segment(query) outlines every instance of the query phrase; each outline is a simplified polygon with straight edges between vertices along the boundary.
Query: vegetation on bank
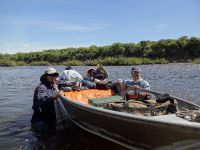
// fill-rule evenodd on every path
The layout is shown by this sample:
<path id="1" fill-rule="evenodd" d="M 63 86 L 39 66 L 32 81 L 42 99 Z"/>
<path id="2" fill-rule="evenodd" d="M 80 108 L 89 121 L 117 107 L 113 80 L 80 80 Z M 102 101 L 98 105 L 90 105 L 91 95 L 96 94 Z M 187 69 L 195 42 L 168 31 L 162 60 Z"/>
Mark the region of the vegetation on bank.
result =
<path id="1" fill-rule="evenodd" d="M 194 59 L 193 63 L 198 64 L 200 64 L 200 57 L 195 59 Z"/>
<path id="2" fill-rule="evenodd" d="M 0 66 L 6 66 L 4 67 L 11 66 L 16 66 L 16 62 L 12 60 L 8 59 L 0 59 Z"/>
<path id="3" fill-rule="evenodd" d="M 115 43 L 111 45 L 107 46 L 102 46 L 98 47 L 94 45 L 87 47 L 72 48 L 68 48 L 53 50 L 54 49 L 48 50 L 44 50 L 40 52 L 20 53 L 12 54 L 0 54 L 0 66 L 30 65 L 32 66 L 45 65 L 96 65 L 97 63 L 101 63 L 104 65 L 123 65 L 146 64 L 162 64 L 178 62 L 187 62 L 200 63 L 200 38 L 194 37 L 188 38 L 187 36 L 183 36 L 178 39 L 164 39 L 157 41 L 142 41 L 138 43 Z"/>

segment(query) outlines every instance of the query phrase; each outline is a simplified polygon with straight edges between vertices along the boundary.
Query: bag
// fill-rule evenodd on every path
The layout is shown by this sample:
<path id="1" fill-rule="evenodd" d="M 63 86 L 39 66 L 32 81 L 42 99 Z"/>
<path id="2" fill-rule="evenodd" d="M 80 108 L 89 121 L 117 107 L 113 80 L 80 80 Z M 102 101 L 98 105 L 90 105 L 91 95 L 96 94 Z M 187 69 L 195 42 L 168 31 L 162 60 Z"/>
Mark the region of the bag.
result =
<path id="1" fill-rule="evenodd" d="M 140 101 L 130 100 L 123 103 L 108 103 L 105 107 L 106 109 L 110 109 L 116 111 L 125 112 L 137 115 L 150 116 L 154 116 L 170 114 L 170 113 L 173 114 L 176 112 L 177 112 L 177 103 L 172 104 L 170 101 L 167 101 L 163 103 L 157 103 L 156 100 L 148 100 L 144 102 Z"/>
<path id="2" fill-rule="evenodd" d="M 81 88 L 82 87 L 78 86 L 82 84 L 79 82 L 63 81 L 65 82 L 61 82 L 58 84 L 58 88 L 61 90 L 66 91 L 64 92 L 74 91 L 81 90 Z"/>
<path id="3" fill-rule="evenodd" d="M 200 122 L 200 109 L 195 110 L 191 110 L 185 109 L 187 110 L 183 110 L 176 113 L 176 116 L 179 117 L 180 117 L 193 122 Z"/>

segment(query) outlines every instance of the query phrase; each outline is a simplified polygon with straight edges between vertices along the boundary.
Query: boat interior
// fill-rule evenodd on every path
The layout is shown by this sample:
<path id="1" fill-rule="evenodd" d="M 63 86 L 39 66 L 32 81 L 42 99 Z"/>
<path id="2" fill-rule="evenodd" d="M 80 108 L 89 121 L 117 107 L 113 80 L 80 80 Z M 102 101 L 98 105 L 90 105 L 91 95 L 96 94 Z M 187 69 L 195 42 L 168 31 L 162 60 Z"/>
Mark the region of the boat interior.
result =
<path id="1" fill-rule="evenodd" d="M 157 100 L 159 97 L 158 92 L 157 96 L 154 92 L 154 94 L 150 93 L 151 97 L 143 101 L 134 100 L 134 99 L 127 98 L 127 96 L 121 96 L 115 93 L 113 90 L 109 89 L 89 89 L 85 90 L 77 90 L 66 92 L 64 94 L 68 99 L 87 105 L 98 107 L 115 111 L 128 113 L 131 114 L 147 116 L 152 117 L 157 116 L 157 118 L 159 118 L 158 116 L 173 114 L 178 117 L 189 121 L 200 122 L 200 108 L 199 106 L 181 99 L 172 97 L 171 96 L 169 100 L 166 100 L 166 97 L 164 102 L 159 102 L 159 104 Z"/>

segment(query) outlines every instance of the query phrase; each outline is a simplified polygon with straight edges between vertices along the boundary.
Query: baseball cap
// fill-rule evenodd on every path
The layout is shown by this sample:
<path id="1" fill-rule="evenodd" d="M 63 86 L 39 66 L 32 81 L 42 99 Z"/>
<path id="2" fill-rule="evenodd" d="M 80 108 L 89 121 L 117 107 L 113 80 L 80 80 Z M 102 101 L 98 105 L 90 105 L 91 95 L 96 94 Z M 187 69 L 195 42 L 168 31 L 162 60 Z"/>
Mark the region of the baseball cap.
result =
<path id="1" fill-rule="evenodd" d="M 59 75 L 55 68 L 47 68 L 44 72 L 44 74 L 52 75 L 59 76 Z"/>
<path id="2" fill-rule="evenodd" d="M 131 73 L 138 72 L 140 73 L 141 69 L 140 71 L 140 68 L 136 67 L 132 67 L 131 69 Z"/>

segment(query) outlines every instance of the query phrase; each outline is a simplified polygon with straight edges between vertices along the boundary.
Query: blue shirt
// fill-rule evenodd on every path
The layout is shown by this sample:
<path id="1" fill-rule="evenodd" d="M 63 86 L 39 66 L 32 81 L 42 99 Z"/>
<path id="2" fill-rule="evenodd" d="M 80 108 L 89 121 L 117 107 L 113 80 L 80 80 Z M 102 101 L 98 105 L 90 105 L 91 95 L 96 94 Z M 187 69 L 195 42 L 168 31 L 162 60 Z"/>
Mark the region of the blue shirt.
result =
<path id="1" fill-rule="evenodd" d="M 150 86 L 148 82 L 141 78 L 140 79 L 136 81 L 132 80 L 128 79 L 130 80 L 125 80 L 125 84 L 128 86 L 132 86 L 137 85 L 142 88 L 146 89 L 150 89 Z"/>

